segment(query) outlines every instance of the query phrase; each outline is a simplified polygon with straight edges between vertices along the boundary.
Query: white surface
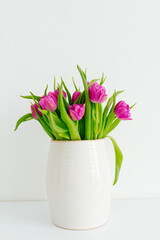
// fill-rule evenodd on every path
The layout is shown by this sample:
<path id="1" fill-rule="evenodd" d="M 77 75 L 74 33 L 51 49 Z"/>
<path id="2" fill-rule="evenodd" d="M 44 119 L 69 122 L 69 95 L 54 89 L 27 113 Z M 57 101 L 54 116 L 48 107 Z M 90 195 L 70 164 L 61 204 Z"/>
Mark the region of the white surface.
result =
<path id="1" fill-rule="evenodd" d="M 49 154 L 49 158 L 47 170 L 47 187 L 48 199 L 53 222 L 58 226 L 69 229 L 88 229 L 98 227 L 108 221 L 110 211 L 111 195 L 112 184 L 111 173 L 106 148 L 106 141 L 102 138 L 101 140 L 81 141 L 60 141 L 62 142 L 55 141 L 51 141 Z"/>
<path id="2" fill-rule="evenodd" d="M 118 240 L 143 240 L 141 239 L 149 240 L 153 239 L 158 240 L 160 239 L 160 199 L 142 199 L 138 200 L 114 200 L 112 203 L 112 208 L 110 220 L 107 224 L 102 227 L 93 230 L 83 231 L 75 231 L 65 230 L 57 227 L 51 223 L 49 213 L 48 206 L 47 202 L 0 202 L 0 239 L 7 240 L 45 240 L 43 239 L 51 240 L 55 239 L 56 240 L 92 240 Z"/>
<path id="3" fill-rule="evenodd" d="M 42 94 L 47 83 L 52 89 L 54 73 L 58 78 L 62 75 L 68 86 L 72 86 L 71 79 L 73 74 L 78 85 L 82 85 L 76 67 L 77 63 L 83 68 L 87 67 L 89 78 L 98 77 L 104 71 L 108 76 L 106 83 L 107 92 L 111 94 L 115 88 L 120 90 L 127 89 L 125 93 L 118 98 L 126 100 L 129 104 L 138 103 L 132 113 L 133 121 L 122 123 L 114 134 L 124 154 L 124 161 L 118 185 L 114 188 L 113 197 L 160 197 L 160 176 L 159 172 L 160 166 L 159 152 L 160 114 L 159 108 L 160 70 L 160 13 L 160 0 L 136 0 L 132 1 L 124 0 L 66 0 L 29 0 L 25 1 L 17 0 L 0 0 L 0 86 L 1 90 L 0 99 L 1 104 L 0 119 L 0 200 L 29 199 L 46 199 L 45 184 L 45 171 L 48 149 L 48 138 L 36 122 L 26 122 L 15 134 L 13 131 L 16 121 L 22 115 L 30 111 L 29 101 L 18 98 L 20 94 L 28 94 L 30 90 L 37 94 Z M 108 139 L 108 148 L 111 148 L 110 159 L 114 162 L 114 153 Z"/>

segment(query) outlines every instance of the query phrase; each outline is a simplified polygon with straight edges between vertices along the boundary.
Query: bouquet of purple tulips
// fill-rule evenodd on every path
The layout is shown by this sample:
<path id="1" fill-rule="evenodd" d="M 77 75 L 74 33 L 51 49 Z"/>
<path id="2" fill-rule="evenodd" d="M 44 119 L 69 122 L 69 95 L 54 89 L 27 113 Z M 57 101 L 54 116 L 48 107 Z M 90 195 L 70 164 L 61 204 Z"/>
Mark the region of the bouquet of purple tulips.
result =
<path id="1" fill-rule="evenodd" d="M 103 84 L 106 78 L 103 73 L 101 79 L 95 79 L 91 81 L 87 81 L 86 72 L 83 72 L 81 68 L 78 65 L 77 67 L 82 79 L 84 87 L 84 91 L 80 91 L 77 87 L 73 78 L 73 83 L 75 87 L 75 91 L 72 96 L 61 77 L 61 84 L 56 87 L 56 80 L 54 79 L 54 92 L 47 92 L 48 86 L 46 88 L 43 96 L 34 95 L 31 91 L 29 96 L 20 96 L 24 98 L 33 100 L 34 104 L 31 102 L 31 112 L 21 117 L 17 122 L 15 129 L 16 130 L 22 122 L 28 121 L 34 119 L 40 123 L 42 127 L 52 140 L 91 140 L 109 137 L 113 144 L 115 152 L 116 162 L 116 175 L 114 185 L 117 181 L 122 162 L 123 156 L 116 142 L 112 137 L 108 135 L 122 120 L 132 120 L 130 110 L 134 105 L 131 107 L 123 101 L 121 101 L 116 104 L 116 97 L 124 91 L 114 91 L 113 95 L 108 100 L 104 110 L 101 104 L 107 100 L 106 90 Z M 100 80 L 100 84 L 98 84 L 98 80 Z"/>

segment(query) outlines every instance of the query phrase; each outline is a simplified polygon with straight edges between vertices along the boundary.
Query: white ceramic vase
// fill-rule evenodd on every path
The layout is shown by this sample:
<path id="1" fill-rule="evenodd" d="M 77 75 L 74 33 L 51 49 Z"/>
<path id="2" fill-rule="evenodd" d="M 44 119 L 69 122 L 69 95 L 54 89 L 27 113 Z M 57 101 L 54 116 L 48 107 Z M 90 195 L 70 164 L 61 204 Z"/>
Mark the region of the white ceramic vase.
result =
<path id="1" fill-rule="evenodd" d="M 65 141 L 51 141 L 47 171 L 47 191 L 52 220 L 53 223 L 60 227 L 68 229 L 81 230 L 89 229 L 98 227 L 106 223 L 109 217 L 111 197 L 111 189 L 112 185 L 110 168 L 107 156 L 106 145 L 105 139 L 101 139 L 99 140 Z"/>

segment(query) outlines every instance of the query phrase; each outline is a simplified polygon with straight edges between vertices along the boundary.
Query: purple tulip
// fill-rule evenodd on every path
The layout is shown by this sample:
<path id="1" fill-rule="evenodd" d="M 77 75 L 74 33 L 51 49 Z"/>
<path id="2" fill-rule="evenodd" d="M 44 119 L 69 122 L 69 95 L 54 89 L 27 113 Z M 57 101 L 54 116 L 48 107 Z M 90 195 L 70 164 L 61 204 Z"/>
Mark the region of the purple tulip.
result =
<path id="1" fill-rule="evenodd" d="M 72 104 L 74 105 L 69 105 L 69 114 L 72 120 L 75 121 L 79 121 L 84 116 L 85 110 L 85 104 L 81 105 L 83 104 Z"/>
<path id="2" fill-rule="evenodd" d="M 130 112 L 130 108 L 128 104 L 127 105 L 125 101 L 121 101 L 117 103 L 114 110 L 115 114 L 117 117 L 118 118 L 121 120 L 132 120 Z"/>
<path id="3" fill-rule="evenodd" d="M 49 92 L 47 96 L 50 96 L 54 98 L 55 97 L 56 97 L 58 101 L 59 91 L 57 88 L 54 92 Z M 65 91 L 64 92 L 63 90 L 63 95 L 66 99 L 67 95 Z"/>
<path id="4" fill-rule="evenodd" d="M 54 98 L 52 95 L 52 97 L 49 95 L 45 96 L 42 96 L 40 100 L 39 105 L 43 108 L 41 109 L 45 110 L 49 109 L 52 113 L 53 112 L 56 110 L 58 104 L 57 99 L 54 95 Z"/>
<path id="5" fill-rule="evenodd" d="M 74 104 L 80 95 L 82 93 L 79 91 L 75 91 L 72 96 L 72 101 Z"/>
<path id="6" fill-rule="evenodd" d="M 36 103 L 32 106 L 31 104 L 31 110 L 32 116 L 36 119 L 38 119 L 38 117 L 35 111 L 36 110 L 39 115 L 42 116 L 42 114 L 38 109 L 39 107 Z M 34 106 L 34 107 L 33 108 L 33 106 Z M 34 110 L 34 108 L 35 108 L 35 109 Z"/>
<path id="7" fill-rule="evenodd" d="M 105 87 L 100 85 L 96 82 L 89 88 L 89 94 L 91 102 L 97 103 L 101 103 L 105 101 L 107 98 L 106 90 Z M 89 85 L 89 82 L 88 83 Z"/>

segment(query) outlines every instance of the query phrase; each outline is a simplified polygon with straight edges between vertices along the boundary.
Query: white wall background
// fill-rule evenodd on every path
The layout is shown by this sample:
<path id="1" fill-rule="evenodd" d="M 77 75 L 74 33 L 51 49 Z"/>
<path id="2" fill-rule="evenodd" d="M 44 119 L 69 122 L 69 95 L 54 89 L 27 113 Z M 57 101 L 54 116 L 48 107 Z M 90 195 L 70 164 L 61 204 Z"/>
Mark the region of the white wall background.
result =
<path id="1" fill-rule="evenodd" d="M 20 94 L 28 94 L 29 90 L 37 94 L 42 94 L 47 82 L 52 90 L 54 73 L 58 78 L 62 75 L 69 87 L 73 88 L 71 80 L 73 74 L 76 78 L 77 83 L 81 85 L 80 78 L 76 69 L 76 63 L 83 68 L 87 67 L 89 78 L 100 76 L 103 71 L 109 76 L 106 82 L 107 93 L 111 94 L 114 89 L 127 91 L 118 99 L 125 99 L 129 104 L 138 103 L 132 113 L 134 120 L 123 123 L 113 134 L 124 153 L 124 161 L 119 181 L 113 190 L 113 197 L 160 197 L 160 176 L 159 171 L 160 167 L 159 144 L 160 124 L 159 126 L 160 113 L 159 109 L 160 65 L 160 2 L 155 0 L 65 0 L 30 0 L 26 1 L 18 0 L 0 0 L 0 101 L 1 105 L 0 116 L 0 200 L 23 200 L 46 199 L 45 184 L 45 171 L 49 142 L 48 138 L 36 121 L 28 122 L 19 128 L 17 132 L 13 132 L 17 119 L 22 115 L 30 111 L 29 101 L 18 98 Z M 108 142 L 109 155 L 112 162 L 114 161 L 114 156 L 112 145 Z"/>

